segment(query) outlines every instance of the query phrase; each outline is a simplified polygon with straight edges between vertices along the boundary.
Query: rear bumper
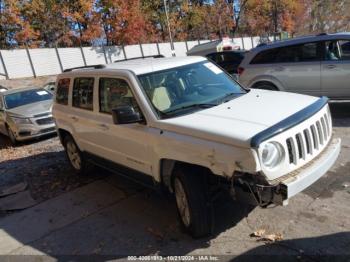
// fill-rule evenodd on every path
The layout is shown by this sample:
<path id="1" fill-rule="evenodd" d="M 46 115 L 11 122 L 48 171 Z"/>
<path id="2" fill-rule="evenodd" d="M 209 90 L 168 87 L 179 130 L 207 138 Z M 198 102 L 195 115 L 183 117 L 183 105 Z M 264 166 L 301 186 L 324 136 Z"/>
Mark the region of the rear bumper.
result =
<path id="1" fill-rule="evenodd" d="M 282 187 L 285 194 L 285 198 L 284 201 L 292 197 L 298 193 L 302 191 L 311 185 L 319 179 L 330 169 L 337 159 L 340 152 L 341 144 L 341 139 L 333 139 L 325 150 L 326 151 L 322 152 L 320 157 L 310 165 L 304 168 L 298 172 L 294 175 L 289 177 L 281 182 Z"/>

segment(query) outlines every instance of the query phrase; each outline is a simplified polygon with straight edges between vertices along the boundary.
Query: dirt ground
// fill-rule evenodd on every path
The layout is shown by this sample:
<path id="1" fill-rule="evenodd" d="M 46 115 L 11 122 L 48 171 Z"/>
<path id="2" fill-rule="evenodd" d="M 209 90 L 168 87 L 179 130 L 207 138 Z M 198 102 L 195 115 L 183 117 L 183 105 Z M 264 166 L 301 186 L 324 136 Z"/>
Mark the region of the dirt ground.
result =
<path id="1" fill-rule="evenodd" d="M 97 259 L 125 258 L 129 255 L 215 255 L 222 260 L 256 258 L 270 260 L 271 256 L 275 259 L 307 261 L 317 261 L 327 258 L 349 259 L 350 251 L 350 103 L 330 105 L 334 121 L 335 136 L 342 138 L 342 151 L 336 165 L 322 178 L 308 189 L 291 199 L 288 206 L 264 209 L 252 207 L 221 198 L 215 205 L 215 226 L 212 236 L 204 239 L 195 240 L 183 233 L 177 222 L 175 207 L 173 201 L 101 169 L 97 169 L 90 175 L 83 177 L 76 176 L 70 169 L 63 150 L 57 137 L 47 137 L 40 140 L 22 144 L 14 148 L 10 147 L 6 137 L 0 135 L 0 188 L 22 182 L 27 183 L 31 195 L 36 205 L 21 211 L 2 212 L 0 216 L 0 254 L 23 255 L 46 255 L 57 260 L 63 256 L 74 255 L 81 257 L 95 255 Z M 255 231 L 261 232 L 265 231 L 264 235 L 271 235 L 280 241 L 272 242 L 251 235 Z"/>

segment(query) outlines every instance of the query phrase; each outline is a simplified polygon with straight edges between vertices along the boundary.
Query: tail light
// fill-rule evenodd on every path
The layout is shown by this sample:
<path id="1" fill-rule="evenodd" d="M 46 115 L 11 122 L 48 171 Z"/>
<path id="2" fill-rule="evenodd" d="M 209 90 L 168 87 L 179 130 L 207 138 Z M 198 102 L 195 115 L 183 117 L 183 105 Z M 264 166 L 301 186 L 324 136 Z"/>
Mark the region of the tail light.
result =
<path id="1" fill-rule="evenodd" d="M 239 75 L 243 74 L 244 70 L 244 68 L 242 67 L 238 67 L 238 70 L 237 68 L 238 75 Z"/>

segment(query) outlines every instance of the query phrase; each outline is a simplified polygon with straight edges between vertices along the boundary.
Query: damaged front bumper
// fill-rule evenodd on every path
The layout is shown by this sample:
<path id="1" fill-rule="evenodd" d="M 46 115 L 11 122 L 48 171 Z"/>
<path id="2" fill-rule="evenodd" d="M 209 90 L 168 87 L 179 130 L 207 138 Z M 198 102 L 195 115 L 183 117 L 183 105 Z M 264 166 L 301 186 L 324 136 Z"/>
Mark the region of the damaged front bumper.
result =
<path id="1" fill-rule="evenodd" d="M 301 168 L 272 181 L 266 181 L 261 176 L 246 174 L 235 174 L 233 177 L 231 192 L 237 200 L 241 200 L 252 204 L 256 204 L 262 207 L 265 207 L 272 204 L 283 205 L 288 205 L 288 199 L 307 188 L 323 176 L 332 166 L 335 162 L 340 152 L 341 144 L 341 139 L 333 139 L 323 152 L 312 161 Z"/>

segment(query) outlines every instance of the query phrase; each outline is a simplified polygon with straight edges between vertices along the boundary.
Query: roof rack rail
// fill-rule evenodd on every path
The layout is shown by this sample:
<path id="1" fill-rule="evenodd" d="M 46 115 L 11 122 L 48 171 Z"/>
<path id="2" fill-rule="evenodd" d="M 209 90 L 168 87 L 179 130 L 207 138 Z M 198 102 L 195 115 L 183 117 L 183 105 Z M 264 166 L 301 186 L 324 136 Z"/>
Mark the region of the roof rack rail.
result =
<path id="1" fill-rule="evenodd" d="M 115 60 L 114 63 L 126 61 L 133 60 L 141 59 L 150 58 L 164 58 L 165 56 L 160 54 L 159 55 L 155 55 L 145 56 L 140 57 L 128 58 L 119 60 Z"/>
<path id="2" fill-rule="evenodd" d="M 320 33 L 315 36 L 320 36 L 329 35 L 327 33 L 323 32 L 324 33 Z"/>
<path id="3" fill-rule="evenodd" d="M 105 65 L 101 64 L 96 64 L 98 65 L 93 65 L 85 66 L 70 68 L 63 70 L 63 72 L 68 72 L 79 69 L 91 68 L 96 69 L 101 69 L 106 67 Z"/>

